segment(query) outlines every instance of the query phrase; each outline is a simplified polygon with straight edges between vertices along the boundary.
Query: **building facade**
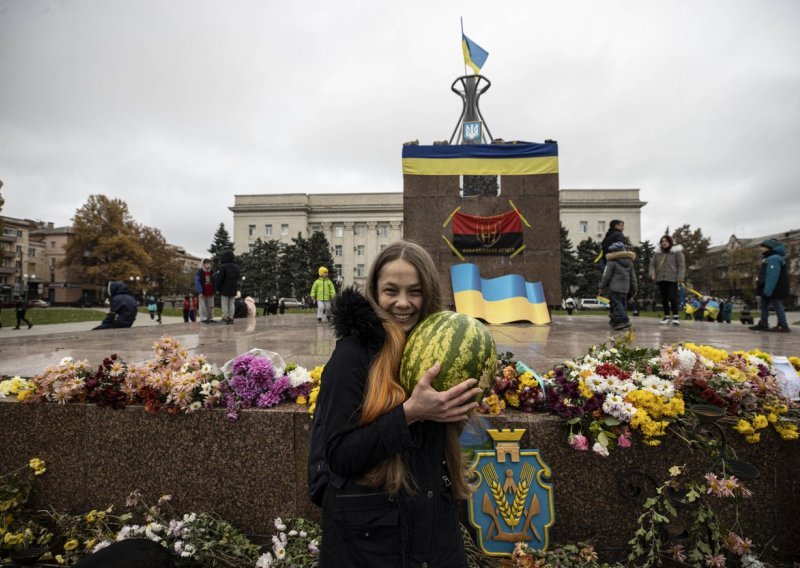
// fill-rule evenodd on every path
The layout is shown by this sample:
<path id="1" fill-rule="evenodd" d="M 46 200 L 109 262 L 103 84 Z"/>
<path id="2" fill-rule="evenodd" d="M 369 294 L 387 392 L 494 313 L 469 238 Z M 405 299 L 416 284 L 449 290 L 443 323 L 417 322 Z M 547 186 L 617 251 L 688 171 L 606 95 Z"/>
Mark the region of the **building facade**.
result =
<path id="1" fill-rule="evenodd" d="M 43 299 L 54 305 L 85 305 L 98 304 L 104 300 L 106 293 L 105 287 L 83 283 L 73 271 L 64 267 L 67 244 L 74 232 L 71 226 L 55 227 L 53 223 L 1 216 L 3 229 L 0 238 L 0 304 L 12 304 L 18 296 L 24 299 Z M 192 278 L 199 265 L 201 259 L 187 253 L 184 248 L 173 245 L 168 245 L 179 262 L 188 291 L 193 291 L 191 284 Z M 131 281 L 131 288 L 143 292 L 147 287 L 145 283 Z"/>
<path id="2" fill-rule="evenodd" d="M 364 284 L 368 268 L 379 251 L 390 242 L 404 237 L 403 204 L 403 192 L 386 193 L 235 195 L 235 205 L 229 208 L 233 213 L 233 240 L 236 254 L 246 253 L 257 238 L 263 241 L 275 240 L 288 244 L 299 234 L 307 238 L 315 231 L 322 231 L 329 242 L 337 273 L 334 277 L 344 284 Z M 639 200 L 639 189 L 607 189 L 603 190 L 559 190 L 560 221 L 569 231 L 574 245 L 587 238 L 602 240 L 611 219 L 622 219 L 625 223 L 625 233 L 634 244 L 638 244 L 641 235 L 640 214 L 645 202 Z M 410 239 L 414 240 L 414 235 L 405 235 Z"/>
<path id="3" fill-rule="evenodd" d="M 784 304 L 789 307 L 797 307 L 800 294 L 800 229 L 767 235 L 756 238 L 745 238 L 732 235 L 726 244 L 709 248 L 705 256 L 695 266 L 687 267 L 687 276 L 693 287 L 704 294 L 725 298 L 731 298 L 755 306 L 757 301 L 756 292 L 756 281 L 760 267 L 761 253 L 760 243 L 767 239 L 775 239 L 783 243 L 786 249 L 786 267 L 790 290 L 790 296 Z"/>
<path id="4" fill-rule="evenodd" d="M 639 199 L 639 189 L 561 189 L 559 193 L 560 222 L 568 230 L 573 246 L 589 238 L 595 241 L 601 241 L 609 228 L 609 222 L 613 219 L 619 219 L 625 223 L 624 233 L 629 239 L 632 245 L 637 246 L 641 241 L 641 209 L 647 204 Z"/>
<path id="5" fill-rule="evenodd" d="M 365 284 L 368 269 L 377 254 L 388 244 L 403 237 L 403 193 L 357 193 L 353 194 L 291 194 L 269 195 L 235 195 L 235 205 L 229 208 L 233 213 L 233 241 L 236 254 L 246 253 L 257 239 L 264 241 L 276 240 L 288 245 L 299 234 L 307 238 L 314 232 L 323 232 L 329 244 L 335 271 L 333 277 L 339 285 Z"/>

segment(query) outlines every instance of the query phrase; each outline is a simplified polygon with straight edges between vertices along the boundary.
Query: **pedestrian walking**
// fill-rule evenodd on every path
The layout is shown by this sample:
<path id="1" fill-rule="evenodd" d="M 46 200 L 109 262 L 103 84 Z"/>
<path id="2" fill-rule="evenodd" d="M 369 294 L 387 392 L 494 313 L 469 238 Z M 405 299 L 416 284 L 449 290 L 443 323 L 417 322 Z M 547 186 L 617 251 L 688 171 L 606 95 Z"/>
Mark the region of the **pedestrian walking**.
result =
<path id="1" fill-rule="evenodd" d="M 20 297 L 18 297 L 15 306 L 16 326 L 12 329 L 19 330 L 22 322 L 26 323 L 29 329 L 33 327 L 32 323 L 26 319 L 26 305 L 24 300 Z"/>
<path id="2" fill-rule="evenodd" d="M 680 246 L 673 246 L 673 238 L 668 235 L 663 235 L 660 240 L 659 248 L 652 257 L 649 266 L 649 273 L 651 280 L 655 283 L 659 290 L 664 311 L 664 315 L 661 324 L 668 324 L 679 325 L 679 319 L 680 304 L 678 294 L 678 288 L 683 285 L 685 274 L 685 260 Z"/>
<path id="3" fill-rule="evenodd" d="M 157 321 L 160 325 L 162 322 L 162 315 L 164 308 L 164 303 L 163 298 L 159 297 L 156 302 L 156 307 Z"/>

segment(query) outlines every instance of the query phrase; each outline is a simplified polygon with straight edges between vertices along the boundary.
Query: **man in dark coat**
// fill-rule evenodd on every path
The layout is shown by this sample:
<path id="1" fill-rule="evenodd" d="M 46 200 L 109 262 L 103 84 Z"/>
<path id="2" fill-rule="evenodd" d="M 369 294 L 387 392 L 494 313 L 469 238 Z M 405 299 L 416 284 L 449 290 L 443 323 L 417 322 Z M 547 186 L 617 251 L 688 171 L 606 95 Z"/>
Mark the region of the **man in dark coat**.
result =
<path id="1" fill-rule="evenodd" d="M 124 282 L 118 281 L 111 281 L 108 287 L 109 295 L 111 296 L 110 311 L 101 323 L 93 330 L 115 328 L 128 328 L 132 326 L 136 318 L 138 308 L 136 300 L 130 295 L 127 287 Z"/>
<path id="2" fill-rule="evenodd" d="M 235 262 L 234 252 L 229 250 L 222 253 L 221 258 L 221 265 L 215 276 L 214 284 L 216 291 L 220 293 L 222 308 L 222 323 L 232 324 L 235 311 L 235 299 L 239 290 L 240 270 L 238 266 Z"/>
<path id="3" fill-rule="evenodd" d="M 612 244 L 619 242 L 626 245 L 624 234 L 623 236 L 624 225 L 624 221 L 614 219 L 616 220 L 611 220 L 609 228 L 601 244 L 601 259 L 604 267 L 606 262 L 606 257 Z"/>
<path id="4" fill-rule="evenodd" d="M 757 331 L 790 332 L 782 301 L 789 297 L 789 285 L 785 259 L 786 251 L 784 246 L 781 242 L 774 239 L 766 239 L 760 243 L 762 258 L 757 279 L 757 293 L 760 297 L 760 319 L 757 324 L 749 327 L 750 330 Z M 779 324 L 773 328 L 769 328 L 768 321 L 770 306 L 774 308 Z"/>

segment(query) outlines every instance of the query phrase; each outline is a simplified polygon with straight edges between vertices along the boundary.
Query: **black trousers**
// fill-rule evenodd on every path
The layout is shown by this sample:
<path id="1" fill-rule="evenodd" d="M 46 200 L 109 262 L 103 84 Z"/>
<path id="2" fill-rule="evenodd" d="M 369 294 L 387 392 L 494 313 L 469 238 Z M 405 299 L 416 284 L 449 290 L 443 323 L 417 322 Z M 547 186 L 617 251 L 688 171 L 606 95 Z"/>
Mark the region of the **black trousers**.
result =
<path id="1" fill-rule="evenodd" d="M 668 317 L 672 312 L 672 315 L 677 316 L 681 307 L 678 304 L 678 291 L 676 282 L 664 281 L 659 281 L 657 283 L 661 296 L 664 312 L 664 317 Z"/>
<path id="2" fill-rule="evenodd" d="M 19 328 L 21 323 L 22 322 L 24 322 L 29 326 L 33 325 L 26 319 L 25 314 L 26 316 L 26 311 L 24 310 L 17 310 L 15 316 L 16 314 L 16 327 Z"/>

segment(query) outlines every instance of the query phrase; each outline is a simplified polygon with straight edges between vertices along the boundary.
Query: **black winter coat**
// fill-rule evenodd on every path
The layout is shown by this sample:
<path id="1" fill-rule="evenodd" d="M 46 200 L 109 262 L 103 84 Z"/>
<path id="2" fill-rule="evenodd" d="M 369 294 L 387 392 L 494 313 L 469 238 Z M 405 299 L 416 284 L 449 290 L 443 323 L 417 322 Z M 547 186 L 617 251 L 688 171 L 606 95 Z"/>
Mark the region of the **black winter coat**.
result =
<path id="1" fill-rule="evenodd" d="M 625 238 L 623 232 L 618 229 L 614 228 L 609 228 L 601 244 L 602 254 L 602 258 L 605 260 L 608 253 L 611 245 L 617 242 L 625 243 Z"/>
<path id="2" fill-rule="evenodd" d="M 326 460 L 333 475 L 322 500 L 324 543 L 321 548 L 320 568 L 347 567 L 464 568 L 467 564 L 458 522 L 457 503 L 451 494 L 444 453 L 445 425 L 425 420 L 407 426 L 402 404 L 364 427 L 359 424 L 370 363 L 383 342 L 384 334 L 380 321 L 365 298 L 352 289 L 347 289 L 334 298 L 333 311 L 335 332 L 338 340 L 332 356 L 324 368 L 316 410 L 314 428 L 322 427 Z M 390 495 L 380 489 L 362 485 L 357 480 L 380 461 L 402 452 L 418 488 L 413 494 Z"/>
<path id="3" fill-rule="evenodd" d="M 234 261 L 234 256 L 232 251 L 227 251 L 221 254 L 221 264 L 220 268 L 216 273 L 214 279 L 214 289 L 222 296 L 231 297 L 235 296 L 239 290 L 240 270 L 238 266 Z"/>

